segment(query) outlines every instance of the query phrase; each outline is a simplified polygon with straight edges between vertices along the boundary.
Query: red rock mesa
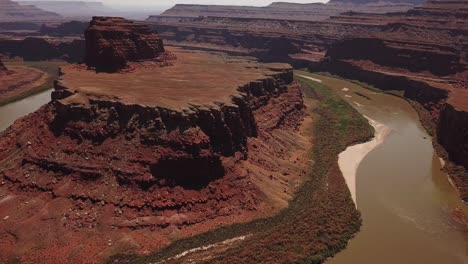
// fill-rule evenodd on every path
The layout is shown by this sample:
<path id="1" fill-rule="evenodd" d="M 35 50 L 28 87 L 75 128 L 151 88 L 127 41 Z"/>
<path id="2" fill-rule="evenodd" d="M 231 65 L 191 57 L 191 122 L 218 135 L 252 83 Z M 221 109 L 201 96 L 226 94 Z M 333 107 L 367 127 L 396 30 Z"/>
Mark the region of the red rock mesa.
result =
<path id="1" fill-rule="evenodd" d="M 99 71 L 117 71 L 126 67 L 129 62 L 147 60 L 156 58 L 160 53 L 164 52 L 163 42 L 159 35 L 153 32 L 145 25 L 136 23 L 122 18 L 112 17 L 94 17 L 85 33 L 86 43 L 86 54 L 85 61 L 88 66 L 94 67 Z"/>

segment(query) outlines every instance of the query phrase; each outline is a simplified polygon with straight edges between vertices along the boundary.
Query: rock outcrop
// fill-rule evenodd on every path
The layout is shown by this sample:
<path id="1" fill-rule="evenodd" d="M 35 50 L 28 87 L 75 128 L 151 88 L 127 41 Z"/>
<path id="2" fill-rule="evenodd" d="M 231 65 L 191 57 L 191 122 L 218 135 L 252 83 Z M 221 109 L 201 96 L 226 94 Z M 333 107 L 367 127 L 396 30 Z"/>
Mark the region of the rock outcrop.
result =
<path id="1" fill-rule="evenodd" d="M 86 54 L 85 61 L 88 66 L 94 67 L 99 71 L 117 71 L 127 67 L 128 62 L 154 59 L 164 51 L 164 48 L 162 40 L 157 33 L 152 32 L 150 28 L 143 24 L 139 24 L 122 18 L 112 17 L 94 17 L 85 33 L 86 43 Z"/>
<path id="2" fill-rule="evenodd" d="M 58 14 L 40 9 L 32 5 L 21 5 L 13 1 L 9 0 L 0 0 L 0 21 L 29 21 L 52 20 L 57 20 L 61 18 Z"/>

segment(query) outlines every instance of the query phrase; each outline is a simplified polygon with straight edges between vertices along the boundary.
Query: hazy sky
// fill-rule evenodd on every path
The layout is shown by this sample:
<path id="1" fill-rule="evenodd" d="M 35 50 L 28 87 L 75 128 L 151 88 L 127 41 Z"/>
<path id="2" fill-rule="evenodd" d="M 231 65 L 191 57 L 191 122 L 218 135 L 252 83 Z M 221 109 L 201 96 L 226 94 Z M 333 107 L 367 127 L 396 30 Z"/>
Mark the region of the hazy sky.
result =
<path id="1" fill-rule="evenodd" d="M 171 6 L 178 3 L 195 4 L 207 4 L 230 5 L 245 5 L 264 6 L 277 1 L 273 0 L 93 0 L 96 1 L 100 1 L 110 5 L 128 5 L 151 6 Z M 276 0 L 283 2 L 309 3 L 314 2 L 326 2 L 329 0 Z M 94 1 L 90 0 L 88 1 Z"/>

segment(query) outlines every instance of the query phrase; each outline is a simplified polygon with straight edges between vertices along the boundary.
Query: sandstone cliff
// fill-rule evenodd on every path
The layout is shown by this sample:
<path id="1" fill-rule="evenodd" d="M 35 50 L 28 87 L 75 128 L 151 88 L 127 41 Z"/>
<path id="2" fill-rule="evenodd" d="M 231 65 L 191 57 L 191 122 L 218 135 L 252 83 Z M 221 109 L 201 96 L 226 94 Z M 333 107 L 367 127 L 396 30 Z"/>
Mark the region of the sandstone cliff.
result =
<path id="1" fill-rule="evenodd" d="M 163 43 L 159 35 L 153 32 L 145 25 L 136 23 L 122 18 L 106 17 L 94 17 L 85 33 L 86 43 L 86 54 L 85 61 L 88 66 L 93 67 L 100 71 L 117 71 L 126 67 L 128 62 L 133 61 L 139 61 L 153 59 L 164 51 Z"/>

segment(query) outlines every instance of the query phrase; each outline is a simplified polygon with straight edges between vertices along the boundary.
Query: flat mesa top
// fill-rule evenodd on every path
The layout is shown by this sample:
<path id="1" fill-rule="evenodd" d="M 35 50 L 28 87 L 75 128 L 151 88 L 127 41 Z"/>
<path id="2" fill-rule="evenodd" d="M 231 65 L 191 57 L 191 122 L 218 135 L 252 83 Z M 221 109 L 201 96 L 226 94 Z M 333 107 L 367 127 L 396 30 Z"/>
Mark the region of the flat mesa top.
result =
<path id="1" fill-rule="evenodd" d="M 224 54 L 218 54 L 199 51 L 187 51 L 174 48 L 170 50 L 178 57 L 173 66 L 160 67 L 156 65 L 143 67 L 131 72 L 119 73 L 100 73 L 81 67 L 70 65 L 62 68 L 63 74 L 59 80 L 62 86 L 76 94 L 62 100 L 65 103 L 85 103 L 87 98 L 99 98 L 99 99 L 120 101 L 126 104 L 136 104 L 154 107 L 161 107 L 171 109 L 187 109 L 192 105 L 213 106 L 217 103 L 231 104 L 232 97 L 239 94 L 238 88 L 251 82 L 262 79 L 279 71 L 292 68 L 287 64 L 274 63 L 268 64 L 263 64 L 247 58 L 231 57 Z"/>

